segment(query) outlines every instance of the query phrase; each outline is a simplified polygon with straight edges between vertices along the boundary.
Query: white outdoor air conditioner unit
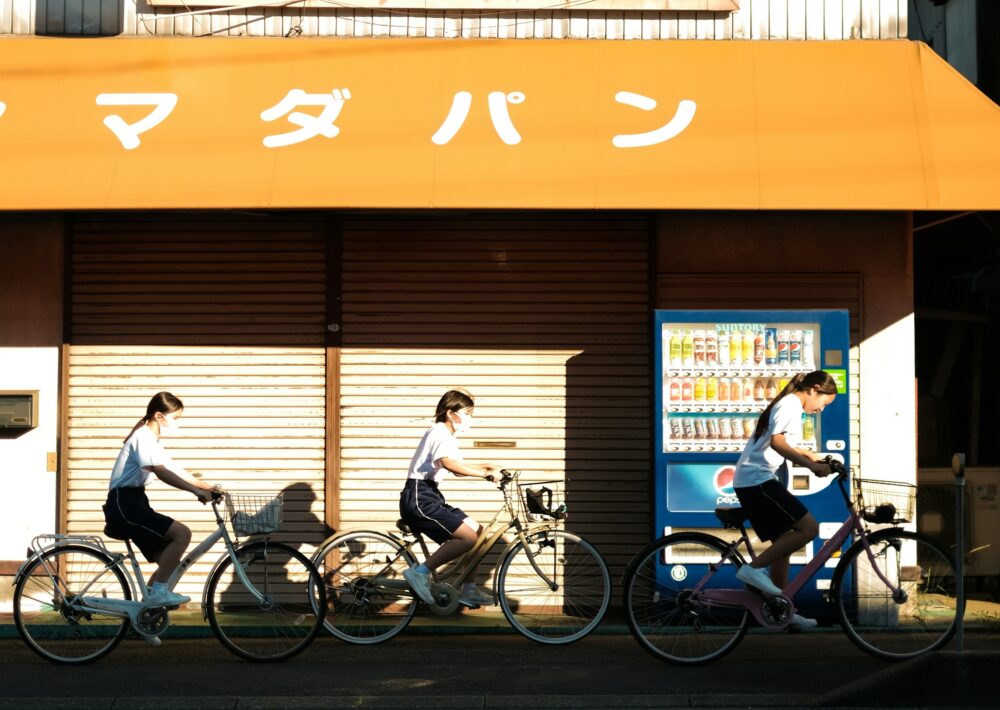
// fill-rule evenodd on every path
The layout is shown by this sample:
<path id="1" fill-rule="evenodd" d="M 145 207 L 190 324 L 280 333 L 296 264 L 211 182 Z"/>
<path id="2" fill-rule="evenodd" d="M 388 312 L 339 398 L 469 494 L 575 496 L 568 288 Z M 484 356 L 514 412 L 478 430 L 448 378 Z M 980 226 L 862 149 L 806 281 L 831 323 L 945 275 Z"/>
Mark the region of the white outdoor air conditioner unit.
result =
<path id="1" fill-rule="evenodd" d="M 966 468 L 966 477 L 964 511 L 965 572 L 966 576 L 987 576 L 1000 575 L 1000 468 L 978 468 Z M 918 470 L 917 530 L 933 539 L 954 555 L 955 551 L 955 502 L 956 488 L 954 475 L 950 468 L 922 468 Z"/>

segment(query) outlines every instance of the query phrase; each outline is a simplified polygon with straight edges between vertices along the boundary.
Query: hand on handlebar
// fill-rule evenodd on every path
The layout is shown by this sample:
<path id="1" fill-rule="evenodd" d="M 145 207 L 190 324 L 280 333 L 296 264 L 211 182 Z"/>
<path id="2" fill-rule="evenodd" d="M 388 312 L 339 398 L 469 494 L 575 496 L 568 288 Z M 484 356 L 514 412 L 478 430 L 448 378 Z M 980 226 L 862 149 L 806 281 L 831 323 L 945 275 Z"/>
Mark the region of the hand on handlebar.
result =
<path id="1" fill-rule="evenodd" d="M 490 482 L 503 484 L 508 482 L 513 479 L 513 474 L 505 469 L 501 469 L 497 472 L 490 472 L 485 478 Z"/>
<path id="2" fill-rule="evenodd" d="M 827 474 L 816 474 L 819 475 L 829 475 L 830 473 L 835 474 L 842 478 L 847 478 L 848 472 L 842 461 L 829 455 L 828 455 L 821 461 L 829 468 L 829 473 Z"/>

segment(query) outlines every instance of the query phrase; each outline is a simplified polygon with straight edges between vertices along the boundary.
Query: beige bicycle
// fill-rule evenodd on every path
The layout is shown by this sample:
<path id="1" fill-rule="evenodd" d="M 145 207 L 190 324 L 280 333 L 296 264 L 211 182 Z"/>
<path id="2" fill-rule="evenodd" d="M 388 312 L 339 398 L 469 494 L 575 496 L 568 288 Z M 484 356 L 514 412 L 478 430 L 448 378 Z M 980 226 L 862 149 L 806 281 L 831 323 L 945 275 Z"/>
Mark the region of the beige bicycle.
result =
<path id="1" fill-rule="evenodd" d="M 561 481 L 519 482 L 519 472 L 502 471 L 499 486 L 504 504 L 487 524 L 472 550 L 434 573 L 431 586 L 435 602 L 429 609 L 437 615 L 450 615 L 458 609 L 461 588 L 484 557 L 499 546 L 502 550 L 493 583 L 493 596 L 513 628 L 529 638 L 543 644 L 566 644 L 584 637 L 599 625 L 610 603 L 611 583 L 607 566 L 598 551 L 583 538 L 562 528 L 568 511 L 560 499 Z M 405 629 L 416 613 L 418 600 L 401 573 L 418 562 L 414 548 L 418 546 L 425 560 L 429 552 L 423 537 L 398 520 L 396 531 L 352 531 L 330 537 L 320 545 L 312 560 L 324 580 L 328 605 L 324 625 L 334 635 L 350 643 L 371 644 L 387 641 Z M 509 532 L 513 539 L 505 543 L 502 538 Z"/>

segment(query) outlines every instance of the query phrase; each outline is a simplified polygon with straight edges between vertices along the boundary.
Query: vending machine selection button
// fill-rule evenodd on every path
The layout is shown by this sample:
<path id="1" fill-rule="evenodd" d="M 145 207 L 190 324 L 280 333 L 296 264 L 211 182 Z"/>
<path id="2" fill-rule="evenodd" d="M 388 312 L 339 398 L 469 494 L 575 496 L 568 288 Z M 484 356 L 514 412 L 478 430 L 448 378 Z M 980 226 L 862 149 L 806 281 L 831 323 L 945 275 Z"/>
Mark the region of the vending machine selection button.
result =
<path id="1" fill-rule="evenodd" d="M 843 440 L 827 440 L 825 443 L 825 448 L 830 451 L 842 451 L 846 450 L 846 442 Z"/>

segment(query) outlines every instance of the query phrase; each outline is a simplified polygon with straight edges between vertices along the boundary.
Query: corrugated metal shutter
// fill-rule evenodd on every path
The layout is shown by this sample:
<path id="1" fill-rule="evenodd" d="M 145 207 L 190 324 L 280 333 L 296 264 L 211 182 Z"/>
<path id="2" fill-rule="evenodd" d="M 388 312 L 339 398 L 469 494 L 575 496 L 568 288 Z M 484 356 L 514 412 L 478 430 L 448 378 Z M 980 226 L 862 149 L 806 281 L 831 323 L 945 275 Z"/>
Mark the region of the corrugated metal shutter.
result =
<path id="1" fill-rule="evenodd" d="M 850 356 L 849 369 L 850 407 L 850 450 L 852 466 L 860 467 L 860 392 L 859 385 L 860 367 L 859 348 L 862 330 L 861 322 L 863 285 L 862 275 L 856 273 L 836 274 L 798 274 L 782 272 L 773 274 L 692 273 L 659 273 L 657 279 L 657 308 L 686 309 L 847 309 L 850 317 Z"/>
<path id="2" fill-rule="evenodd" d="M 101 509 L 110 472 L 124 437 L 142 414 L 150 397 L 160 390 L 172 391 L 186 404 L 180 437 L 163 441 L 177 462 L 232 491 L 286 491 L 285 524 L 278 538 L 297 543 L 321 540 L 324 497 L 326 378 L 326 242 L 320 221 L 202 215 L 125 216 L 78 219 L 74 225 L 72 245 L 71 327 L 66 374 L 68 380 L 67 531 L 74 533 L 99 533 L 104 525 Z M 148 492 L 155 509 L 188 524 L 197 542 L 215 527 L 211 514 L 188 494 L 154 481 Z M 211 553 L 186 575 L 180 590 L 198 600 L 206 573 L 218 555 Z"/>
<path id="3" fill-rule="evenodd" d="M 569 528 L 593 541 L 617 572 L 650 535 L 648 238 L 643 220 L 602 215 L 479 216 L 446 218 L 398 217 L 352 218 L 345 223 L 343 246 L 343 343 L 341 373 L 341 529 L 391 527 L 398 516 L 398 497 L 413 450 L 432 419 L 438 398 L 450 387 L 467 387 L 476 398 L 477 427 L 463 439 L 463 453 L 469 461 L 491 461 L 517 469 L 534 479 L 568 479 Z M 481 481 L 447 477 L 442 487 L 447 499 L 483 523 L 499 508 L 499 493 Z"/>

